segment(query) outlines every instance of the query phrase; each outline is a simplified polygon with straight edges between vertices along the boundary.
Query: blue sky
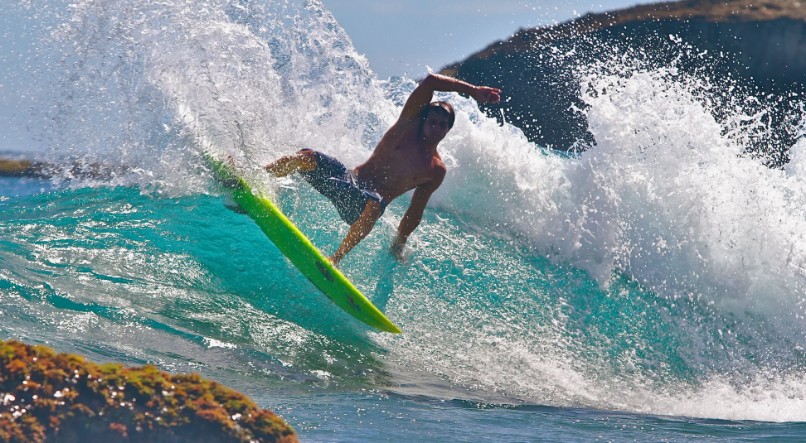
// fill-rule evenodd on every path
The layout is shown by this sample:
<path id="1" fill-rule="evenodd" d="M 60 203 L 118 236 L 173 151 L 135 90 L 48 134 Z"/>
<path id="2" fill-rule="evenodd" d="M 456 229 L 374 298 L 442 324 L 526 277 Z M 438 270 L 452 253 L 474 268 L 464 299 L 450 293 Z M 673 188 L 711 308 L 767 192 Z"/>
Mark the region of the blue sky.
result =
<path id="1" fill-rule="evenodd" d="M 383 0 L 321 0 L 352 38 L 355 48 L 369 59 L 372 69 L 382 78 L 403 74 L 416 77 L 427 71 L 427 67 L 437 70 L 445 65 L 458 61 L 498 40 L 506 39 L 519 29 L 566 21 L 589 12 L 602 12 L 652 2 L 647 0 L 601 0 L 597 1 L 557 0 L 399 0 L 394 2 Z"/>

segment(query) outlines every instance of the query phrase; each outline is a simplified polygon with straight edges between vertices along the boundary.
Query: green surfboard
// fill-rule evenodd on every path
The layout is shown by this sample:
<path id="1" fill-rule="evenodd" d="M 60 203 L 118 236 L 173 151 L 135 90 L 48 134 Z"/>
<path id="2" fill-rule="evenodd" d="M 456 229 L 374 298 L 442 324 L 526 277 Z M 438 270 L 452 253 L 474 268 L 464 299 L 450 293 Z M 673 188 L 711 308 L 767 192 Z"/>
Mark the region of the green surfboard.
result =
<path id="1" fill-rule="evenodd" d="M 204 157 L 213 170 L 219 182 L 231 189 L 234 200 L 238 206 L 250 216 L 267 236 L 296 268 L 335 304 L 352 316 L 368 325 L 385 332 L 401 333 L 400 329 L 393 323 L 375 306 L 340 272 L 280 210 L 272 201 L 248 183 L 231 165 L 205 153 Z"/>

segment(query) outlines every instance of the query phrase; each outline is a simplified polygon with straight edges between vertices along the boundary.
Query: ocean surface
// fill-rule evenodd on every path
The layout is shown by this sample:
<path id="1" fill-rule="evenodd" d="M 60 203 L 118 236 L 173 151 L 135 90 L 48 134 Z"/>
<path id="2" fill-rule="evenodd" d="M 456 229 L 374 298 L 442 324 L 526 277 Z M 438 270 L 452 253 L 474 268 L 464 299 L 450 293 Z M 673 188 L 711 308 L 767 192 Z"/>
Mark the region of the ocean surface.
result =
<path id="1" fill-rule="evenodd" d="M 709 79 L 681 74 L 674 65 L 654 66 L 635 57 L 618 57 L 580 68 L 581 96 L 597 145 L 571 156 L 530 144 L 518 129 L 485 116 L 470 99 L 441 93 L 458 108 L 457 124 L 440 147 L 449 171 L 400 263 L 387 252 L 409 197 L 393 202 L 370 236 L 342 262 L 342 271 L 405 332 L 401 336 L 375 332 L 337 309 L 291 266 L 248 217 L 233 209 L 227 193 L 215 184 L 200 155 L 205 149 L 232 156 L 242 171 L 267 191 L 324 253 L 332 253 L 347 230 L 334 209 L 300 179 L 273 180 L 259 168 L 276 157 L 306 147 L 322 150 L 353 166 L 365 160 L 417 82 L 409 78 L 378 79 L 327 9 L 318 1 L 205 0 L 18 2 L 9 11 L 27 31 L 13 35 L 7 57 L 22 57 L 26 67 L 9 73 L 3 84 L 24 106 L 14 117 L 44 149 L 22 146 L 1 156 L 50 162 L 50 178 L 0 178 L 0 336 L 83 355 L 92 360 L 154 365 L 171 372 L 197 372 L 243 392 L 291 422 L 304 442 L 363 441 L 803 441 L 806 433 L 806 142 L 801 138 L 784 168 L 767 168 L 761 158 L 744 154 L 745 141 L 768 128 L 766 114 L 741 107 L 748 97 L 737 92 L 734 103 L 710 99 Z M 806 118 L 790 130 L 806 133 Z"/>

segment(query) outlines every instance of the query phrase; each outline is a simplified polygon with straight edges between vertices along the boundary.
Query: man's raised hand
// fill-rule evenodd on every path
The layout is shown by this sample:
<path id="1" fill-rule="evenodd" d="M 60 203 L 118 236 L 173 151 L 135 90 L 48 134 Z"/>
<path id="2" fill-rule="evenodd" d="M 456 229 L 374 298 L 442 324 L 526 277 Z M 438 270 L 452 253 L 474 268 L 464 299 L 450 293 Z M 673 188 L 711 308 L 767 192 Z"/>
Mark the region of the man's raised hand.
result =
<path id="1" fill-rule="evenodd" d="M 500 98 L 501 90 L 497 88 L 488 87 L 484 86 L 478 86 L 473 93 L 473 97 L 477 102 L 482 103 L 496 103 L 500 102 Z"/>

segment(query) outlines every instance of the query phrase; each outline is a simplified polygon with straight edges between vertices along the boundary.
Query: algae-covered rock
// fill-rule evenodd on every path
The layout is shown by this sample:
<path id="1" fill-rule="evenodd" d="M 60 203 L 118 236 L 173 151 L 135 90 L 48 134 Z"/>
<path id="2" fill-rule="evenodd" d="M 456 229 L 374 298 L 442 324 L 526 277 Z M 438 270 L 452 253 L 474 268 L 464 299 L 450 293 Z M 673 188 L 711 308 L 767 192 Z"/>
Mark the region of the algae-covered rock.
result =
<path id="1" fill-rule="evenodd" d="M 31 346 L 15 341 L 0 342 L 0 441 L 34 442 L 47 441 L 70 442 L 103 441 L 192 442 L 233 442 L 240 441 L 297 442 L 294 430 L 271 411 L 260 409 L 246 396 L 196 374 L 173 375 L 149 366 L 129 368 L 116 364 L 93 364 L 76 355 L 57 353 L 45 346 Z"/>

